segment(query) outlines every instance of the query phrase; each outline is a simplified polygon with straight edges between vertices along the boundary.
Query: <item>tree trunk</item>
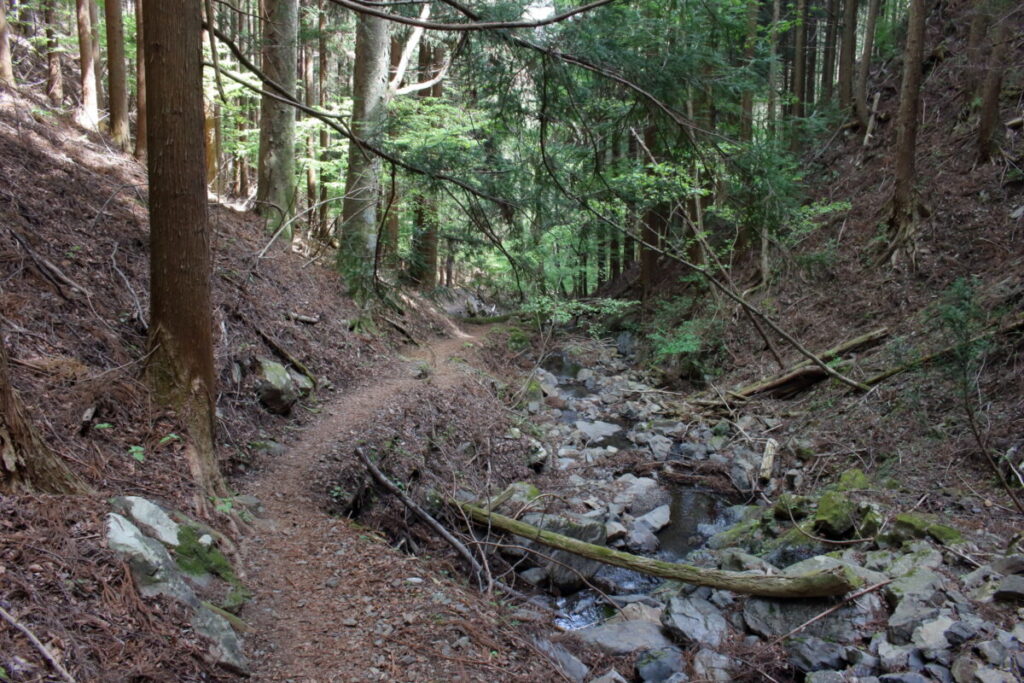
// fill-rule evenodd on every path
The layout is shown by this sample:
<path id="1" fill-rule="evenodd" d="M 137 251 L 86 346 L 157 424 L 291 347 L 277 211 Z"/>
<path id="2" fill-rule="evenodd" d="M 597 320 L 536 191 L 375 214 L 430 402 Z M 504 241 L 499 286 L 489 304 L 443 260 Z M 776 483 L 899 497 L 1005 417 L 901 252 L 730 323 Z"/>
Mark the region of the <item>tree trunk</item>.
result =
<path id="1" fill-rule="evenodd" d="M 855 590 L 863 581 L 843 568 L 794 576 L 776 575 L 762 575 L 703 568 L 633 555 L 542 529 L 484 509 L 478 506 L 449 499 L 449 504 L 454 505 L 478 523 L 514 534 L 519 537 L 606 564 L 628 569 L 650 575 L 700 586 L 707 586 L 743 594 L 780 598 L 797 598 L 837 596 Z"/>
<path id="2" fill-rule="evenodd" d="M 341 231 L 341 248 L 338 253 L 338 266 L 348 283 L 350 293 L 356 296 L 366 296 L 373 275 L 372 270 L 376 255 L 377 227 L 377 202 L 380 194 L 379 183 L 379 159 L 365 151 L 357 143 L 349 142 L 349 148 Z M 356 138 L 375 144 L 380 138 L 385 118 L 385 100 L 387 88 L 389 39 L 387 20 L 362 13 L 357 20 L 351 129 Z"/>
<path id="3" fill-rule="evenodd" d="M 326 18 L 328 9 L 325 5 L 325 0 L 319 0 L 318 35 L 318 103 L 321 109 L 325 109 L 327 101 L 327 77 L 329 69 L 329 57 L 326 40 L 327 32 Z M 319 170 L 319 194 L 318 225 L 317 236 L 326 241 L 328 237 L 327 225 L 329 212 L 327 202 L 327 184 L 324 174 L 324 166 L 328 160 L 327 154 L 330 143 L 330 135 L 327 126 L 321 126 L 319 135 L 320 157 L 321 166 Z"/>
<path id="4" fill-rule="evenodd" d="M 774 134 L 776 119 L 776 105 L 779 88 L 779 75 L 780 69 L 778 43 L 778 28 L 781 17 L 781 0 L 773 0 L 773 6 L 772 25 L 769 38 L 770 46 L 769 80 L 768 87 L 767 112 L 767 124 L 770 132 Z"/>
<path id="5" fill-rule="evenodd" d="M 425 188 L 417 203 L 414 213 L 414 222 L 413 245 L 410 266 L 410 277 L 421 289 L 430 290 L 437 285 L 438 257 L 438 212 L 437 205 L 430 188 Z M 435 70 L 439 71 L 443 62 L 438 60 L 438 55 L 443 61 L 443 50 L 439 44 L 431 45 L 422 39 L 419 46 L 419 55 L 418 62 L 420 77 L 423 81 L 428 81 L 434 76 Z M 431 87 L 418 92 L 421 98 L 433 97 L 438 98 L 442 95 L 442 81 Z"/>
<path id="6" fill-rule="evenodd" d="M 991 29 L 992 42 L 990 55 L 982 87 L 977 144 L 978 151 L 977 160 L 979 164 L 984 164 L 992 159 L 997 147 L 992 138 L 999 120 L 999 103 L 1005 66 L 1004 62 L 1011 36 L 1009 20 L 1005 20 Z"/>
<path id="7" fill-rule="evenodd" d="M 9 35 L 10 31 L 9 25 L 6 18 L 6 11 L 4 5 L 4 0 L 0 0 L 0 84 L 6 85 L 10 87 L 14 86 L 14 77 Z"/>
<path id="8" fill-rule="evenodd" d="M 103 89 L 101 53 L 101 49 L 99 33 L 99 15 L 98 6 L 96 0 L 88 0 L 88 6 L 90 19 L 92 55 L 94 63 L 94 70 L 96 85 L 97 103 L 99 109 L 104 97 Z"/>
<path id="9" fill-rule="evenodd" d="M 880 0 L 870 0 L 860 63 L 858 63 L 855 98 L 855 107 L 857 118 L 862 126 L 867 126 L 869 115 L 867 100 L 868 83 L 875 31 L 880 5 Z"/>
<path id="10" fill-rule="evenodd" d="M 807 22 L 807 0 L 797 0 L 796 10 L 795 39 L 792 86 L 793 104 L 792 117 L 796 119 L 804 117 L 806 52 Z M 799 127 L 794 127 L 794 148 L 799 148 Z"/>
<path id="11" fill-rule="evenodd" d="M 294 215 L 296 187 L 295 172 L 295 108 L 265 94 L 261 99 L 257 194 L 257 210 L 266 220 L 267 232 L 275 233 Z M 298 0 L 267 0 L 262 30 L 262 67 L 265 74 L 290 94 L 296 95 L 298 22 Z M 284 247 L 290 246 L 292 231 L 287 227 L 281 236 Z"/>
<path id="12" fill-rule="evenodd" d="M 58 0 L 47 0 L 45 15 L 47 50 L 47 95 L 53 107 L 59 107 L 63 100 L 63 78 L 60 54 L 58 49 L 56 4 Z"/>
<path id="13" fill-rule="evenodd" d="M 748 0 L 746 33 L 743 54 L 743 68 L 750 68 L 756 54 L 757 32 L 757 23 L 759 4 L 758 0 Z M 753 109 L 755 91 L 753 87 L 746 86 L 741 95 L 740 139 L 746 141 L 751 140 L 753 135 Z"/>
<path id="14" fill-rule="evenodd" d="M 104 4 L 106 23 L 108 54 L 109 88 L 109 103 L 111 134 L 115 146 L 126 152 L 130 149 L 130 137 L 128 119 L 128 100 L 123 26 L 121 0 L 105 0 Z"/>
<path id="15" fill-rule="evenodd" d="M 22 491 L 69 494 L 88 493 L 90 489 L 67 468 L 59 456 L 47 447 L 24 412 L 19 393 L 14 388 L 11 381 L 10 367 L 6 346 L 0 333 L 0 491 L 7 493 Z"/>
<path id="16" fill-rule="evenodd" d="M 224 488 L 217 465 L 214 438 L 214 402 L 216 393 L 212 335 L 210 230 L 208 222 L 203 139 L 204 116 L 201 43 L 201 0 L 183 0 L 174 4 L 161 0 L 144 0 L 146 21 L 145 48 L 150 121 L 148 147 L 150 234 L 150 311 L 148 380 L 159 402 L 175 410 L 186 423 L 191 438 L 190 465 L 204 496 L 221 495 Z"/>
<path id="17" fill-rule="evenodd" d="M 838 84 L 839 96 L 839 105 L 844 114 L 848 112 L 853 102 L 853 91 L 854 61 L 856 46 L 857 0 L 843 0 L 844 5 L 842 33 L 840 48 Z"/>
<path id="18" fill-rule="evenodd" d="M 76 113 L 76 118 L 80 125 L 92 129 L 96 129 L 98 125 L 98 108 L 97 85 L 90 14 L 90 0 L 76 0 L 76 11 L 80 57 L 81 100 Z"/>
<path id="19" fill-rule="evenodd" d="M 385 221 L 381 251 L 385 265 L 392 268 L 398 266 L 398 247 L 400 234 L 401 214 L 401 189 L 397 177 L 393 174 L 387 193 L 388 212 Z M 390 52 L 390 65 L 389 78 L 394 79 L 397 75 L 400 65 L 402 53 L 402 45 L 396 34 L 391 37 Z M 396 132 L 392 126 L 389 134 L 394 135 Z M 395 87 L 401 87 L 401 83 L 397 83 Z"/>
<path id="20" fill-rule="evenodd" d="M 147 112 L 145 54 L 144 41 L 145 43 L 144 26 L 143 0 L 136 0 L 135 4 L 136 20 L 136 41 L 137 45 L 136 62 L 137 97 L 137 117 L 136 126 L 135 157 L 141 160 L 145 159 L 147 152 Z"/>
<path id="21" fill-rule="evenodd" d="M 307 156 L 306 169 L 307 203 L 307 217 L 308 233 L 311 235 L 315 233 L 317 225 L 317 213 L 315 208 L 318 194 L 317 179 L 317 172 L 312 160 L 316 158 L 317 151 L 313 134 L 311 130 L 306 139 Z M 313 108 L 317 103 L 314 85 L 314 63 L 312 47 L 307 45 L 303 47 L 303 70 L 304 98 L 306 106 Z"/>
<path id="22" fill-rule="evenodd" d="M 966 101 L 965 105 L 969 107 L 976 92 L 983 82 L 983 75 L 985 67 L 984 50 L 984 39 L 992 18 L 990 0 L 975 0 L 971 9 L 971 22 L 969 28 L 966 50 L 967 62 L 965 95 Z"/>
<path id="23" fill-rule="evenodd" d="M 835 54 L 838 19 L 838 0 L 828 0 L 826 21 L 825 38 L 822 60 L 822 66 L 820 92 L 820 102 L 824 105 L 828 105 L 832 99 L 835 74 Z"/>
<path id="24" fill-rule="evenodd" d="M 818 31 L 819 19 L 817 13 L 817 8 L 812 8 L 814 12 L 809 12 L 807 19 L 807 41 L 804 98 L 804 116 L 809 116 L 814 109 L 816 76 L 818 45 Z"/>
<path id="25" fill-rule="evenodd" d="M 892 204 L 892 212 L 889 223 L 890 241 L 885 253 L 885 258 L 893 256 L 905 246 L 912 253 L 911 244 L 915 227 L 918 201 L 915 189 L 915 160 L 919 105 L 919 92 L 922 73 L 922 62 L 925 27 L 925 0 L 910 0 L 908 11 L 906 44 L 904 53 L 902 82 L 897 117 L 897 137 L 895 153 L 895 185 Z"/>

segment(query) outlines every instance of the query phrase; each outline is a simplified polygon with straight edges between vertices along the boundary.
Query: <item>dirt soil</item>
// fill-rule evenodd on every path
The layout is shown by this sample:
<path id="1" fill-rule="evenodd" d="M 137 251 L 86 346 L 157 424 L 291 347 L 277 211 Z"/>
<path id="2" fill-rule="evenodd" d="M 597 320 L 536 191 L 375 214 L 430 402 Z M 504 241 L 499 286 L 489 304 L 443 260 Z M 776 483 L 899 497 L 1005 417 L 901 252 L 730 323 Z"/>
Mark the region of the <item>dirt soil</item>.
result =
<path id="1" fill-rule="evenodd" d="M 257 595 L 242 614 L 254 628 L 249 639 L 257 670 L 252 680 L 306 683 L 347 680 L 426 680 L 451 681 L 543 680 L 551 677 L 549 664 L 501 609 L 482 605 L 478 595 L 457 580 L 441 577 L 431 561 L 395 551 L 379 535 L 353 522 L 326 514 L 323 491 L 313 489 L 317 470 L 351 438 L 374 428 L 370 421 L 383 409 L 400 405 L 426 381 L 445 392 L 459 392 L 472 378 L 465 365 L 451 360 L 466 358 L 466 344 L 474 339 L 463 334 L 411 351 L 407 360 L 396 362 L 363 386 L 322 407 L 321 419 L 246 485 L 246 491 L 264 501 L 265 511 L 256 521 L 257 531 L 244 542 L 249 585 Z M 430 368 L 429 379 L 416 379 L 427 364 Z M 341 457 L 355 460 L 351 450 Z"/>

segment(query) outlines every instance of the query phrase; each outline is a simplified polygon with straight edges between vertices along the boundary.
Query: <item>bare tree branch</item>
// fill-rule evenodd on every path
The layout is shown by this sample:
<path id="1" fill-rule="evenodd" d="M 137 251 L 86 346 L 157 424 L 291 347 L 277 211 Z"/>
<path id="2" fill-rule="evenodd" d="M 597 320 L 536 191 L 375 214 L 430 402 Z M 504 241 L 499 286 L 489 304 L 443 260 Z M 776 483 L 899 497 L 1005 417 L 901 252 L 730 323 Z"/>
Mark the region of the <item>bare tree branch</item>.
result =
<path id="1" fill-rule="evenodd" d="M 535 28 L 561 22 L 571 17 L 611 3 L 616 0 L 598 0 L 546 18 L 534 21 L 478 21 L 479 17 L 472 23 L 458 23 L 434 22 L 402 16 L 378 9 L 372 4 L 356 0 L 329 0 L 333 3 L 359 13 L 379 17 L 393 22 L 432 30 L 447 31 L 479 31 L 504 29 Z"/>

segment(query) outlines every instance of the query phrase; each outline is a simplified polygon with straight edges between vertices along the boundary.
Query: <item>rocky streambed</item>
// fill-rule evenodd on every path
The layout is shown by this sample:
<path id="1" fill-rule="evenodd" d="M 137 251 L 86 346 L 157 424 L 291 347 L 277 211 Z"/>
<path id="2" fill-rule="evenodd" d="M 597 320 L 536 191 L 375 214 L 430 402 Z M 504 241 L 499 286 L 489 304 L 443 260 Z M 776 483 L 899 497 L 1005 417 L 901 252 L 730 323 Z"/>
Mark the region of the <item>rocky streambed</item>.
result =
<path id="1" fill-rule="evenodd" d="M 566 634 L 539 643 L 565 675 L 574 680 L 711 681 L 749 680 L 1006 682 L 1024 680 L 1024 555 L 1001 539 L 977 532 L 969 536 L 931 516 L 898 511 L 879 502 L 878 485 L 859 470 L 848 470 L 839 481 L 810 496 L 803 494 L 804 462 L 814 458 L 798 446 L 778 455 L 780 421 L 742 415 L 710 423 L 688 412 L 681 401 L 640 381 L 614 349 L 591 346 L 586 365 L 566 353 L 551 354 L 527 382 L 525 402 L 534 449 L 529 461 L 539 477 L 513 485 L 491 503 L 496 511 L 544 529 L 629 552 L 698 566 L 759 574 L 800 575 L 817 569 L 844 568 L 857 577 L 858 590 L 839 598 L 770 599 L 656 579 L 519 539 L 503 551 L 523 581 L 547 592 L 559 615 L 554 624 Z M 576 637 L 613 655 L 634 654 L 633 670 L 592 671 L 570 653 L 563 641 Z M 518 428 L 505 435 L 512 440 L 524 436 Z"/>

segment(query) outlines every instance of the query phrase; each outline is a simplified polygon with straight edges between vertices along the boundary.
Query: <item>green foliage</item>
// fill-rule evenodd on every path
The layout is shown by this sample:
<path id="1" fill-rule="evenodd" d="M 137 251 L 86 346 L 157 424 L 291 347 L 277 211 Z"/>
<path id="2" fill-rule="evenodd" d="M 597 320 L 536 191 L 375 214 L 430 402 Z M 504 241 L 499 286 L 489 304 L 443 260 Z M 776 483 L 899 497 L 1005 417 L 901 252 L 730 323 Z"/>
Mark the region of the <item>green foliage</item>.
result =
<path id="1" fill-rule="evenodd" d="M 694 300 L 688 297 L 680 297 L 660 302 L 651 325 L 649 336 L 652 342 L 653 360 L 663 363 L 672 360 L 684 374 L 696 379 L 715 373 L 715 369 L 724 350 L 723 323 L 713 316 L 700 316 L 694 314 Z"/>
<path id="2" fill-rule="evenodd" d="M 979 281 L 975 278 L 958 278 L 943 294 L 938 307 L 938 318 L 943 334 L 956 346 L 952 354 L 953 366 L 959 376 L 970 377 L 980 367 L 990 347 L 990 339 L 974 339 L 989 322 L 989 312 L 981 305 L 978 295 Z"/>
<path id="3" fill-rule="evenodd" d="M 145 463 L 146 455 L 144 447 L 136 444 L 128 447 L 127 452 L 133 459 L 140 463 Z"/>
<path id="4" fill-rule="evenodd" d="M 600 336 L 606 332 L 603 323 L 606 318 L 625 314 L 639 303 L 634 301 L 601 298 L 585 300 L 566 300 L 540 294 L 527 302 L 522 309 L 523 313 L 533 316 L 539 329 L 547 325 L 564 325 L 574 321 L 579 322 L 592 336 Z"/>

